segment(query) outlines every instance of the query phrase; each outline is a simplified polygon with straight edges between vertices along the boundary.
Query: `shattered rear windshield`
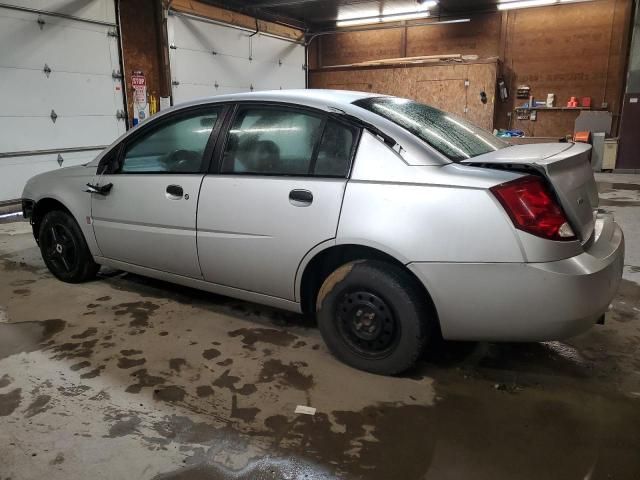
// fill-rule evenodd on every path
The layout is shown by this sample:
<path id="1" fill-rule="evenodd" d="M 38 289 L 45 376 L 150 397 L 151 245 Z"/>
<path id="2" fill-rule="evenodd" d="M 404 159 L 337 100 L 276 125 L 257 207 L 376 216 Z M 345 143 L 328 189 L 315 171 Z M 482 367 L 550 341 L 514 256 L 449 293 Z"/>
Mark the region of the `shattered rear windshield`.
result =
<path id="1" fill-rule="evenodd" d="M 497 138 L 489 132 L 479 128 L 458 117 L 427 105 L 406 99 L 391 97 L 371 97 L 358 100 L 352 103 L 358 106 L 377 114 L 393 122 L 414 134 L 454 162 L 458 162 L 503 148 L 507 147 L 509 144 Z"/>

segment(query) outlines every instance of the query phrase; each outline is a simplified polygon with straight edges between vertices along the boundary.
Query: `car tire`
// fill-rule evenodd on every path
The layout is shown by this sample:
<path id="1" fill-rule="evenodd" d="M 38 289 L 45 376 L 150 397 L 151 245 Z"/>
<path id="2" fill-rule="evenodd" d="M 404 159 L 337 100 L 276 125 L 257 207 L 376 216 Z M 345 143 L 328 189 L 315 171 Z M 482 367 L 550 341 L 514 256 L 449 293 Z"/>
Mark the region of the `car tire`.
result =
<path id="1" fill-rule="evenodd" d="M 74 218 L 69 214 L 60 210 L 54 210 L 45 214 L 40 224 L 38 235 L 38 241 L 43 260 L 51 273 L 60 280 L 70 283 L 81 283 L 95 278 L 100 266 L 94 262 L 81 230 Z"/>
<path id="2" fill-rule="evenodd" d="M 319 328 L 325 342 L 332 353 L 343 362 L 358 369 L 382 375 L 397 375 L 412 367 L 422 354 L 436 322 L 428 299 L 409 273 L 394 264 L 375 260 L 362 260 L 348 263 L 338 268 L 325 279 L 318 293 L 316 307 Z"/>

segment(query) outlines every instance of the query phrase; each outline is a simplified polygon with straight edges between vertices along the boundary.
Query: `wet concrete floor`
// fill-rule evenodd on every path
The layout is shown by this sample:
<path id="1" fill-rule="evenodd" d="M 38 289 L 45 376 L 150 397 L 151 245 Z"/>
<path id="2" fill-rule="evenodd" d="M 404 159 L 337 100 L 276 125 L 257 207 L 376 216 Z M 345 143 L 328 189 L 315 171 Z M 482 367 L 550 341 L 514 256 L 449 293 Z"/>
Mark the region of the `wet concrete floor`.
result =
<path id="1" fill-rule="evenodd" d="M 628 249 L 624 281 L 605 324 L 567 341 L 527 344 L 437 343 L 415 370 L 398 379 L 365 374 L 340 364 L 328 353 L 312 320 L 273 309 L 113 271 L 104 271 L 98 280 L 78 286 L 61 283 L 47 273 L 26 223 L 0 224 L 0 479 L 336 479 L 640 479 L 640 207 L 640 176 L 603 175 L 598 177 L 603 209 L 614 211 L 625 229 Z M 317 408 L 314 416 L 293 413 L 298 404 Z"/>

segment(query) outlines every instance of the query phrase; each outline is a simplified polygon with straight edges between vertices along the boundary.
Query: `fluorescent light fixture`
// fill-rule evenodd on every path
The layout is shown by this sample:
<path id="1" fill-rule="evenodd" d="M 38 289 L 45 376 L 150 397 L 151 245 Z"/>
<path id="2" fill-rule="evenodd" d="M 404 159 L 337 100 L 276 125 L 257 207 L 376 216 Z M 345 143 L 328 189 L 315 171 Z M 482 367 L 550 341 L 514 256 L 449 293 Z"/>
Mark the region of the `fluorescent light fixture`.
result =
<path id="1" fill-rule="evenodd" d="M 520 0 L 518 1 L 512 1 L 499 3 L 497 6 L 498 10 L 504 10 L 524 8 L 540 6 L 551 5 L 556 4 L 558 0 Z"/>
<path id="2" fill-rule="evenodd" d="M 420 8 L 425 9 L 433 8 L 433 7 L 437 6 L 438 2 L 434 0 L 428 0 L 426 1 L 420 2 Z"/>
<path id="3" fill-rule="evenodd" d="M 428 10 L 424 11 L 417 12 L 387 15 L 380 17 L 380 22 L 388 22 L 417 19 L 429 17 L 430 14 Z"/>
<path id="4" fill-rule="evenodd" d="M 391 11 L 386 11 L 381 15 L 375 15 L 352 18 L 339 18 L 336 24 L 339 27 L 362 25 L 390 22 L 425 18 L 429 17 L 430 13 L 428 9 L 437 5 L 437 1 L 426 1 L 419 5 L 418 9 L 407 11 L 399 11 L 395 10 Z"/>
<path id="5" fill-rule="evenodd" d="M 380 17 L 365 17 L 367 18 L 350 19 L 337 21 L 336 25 L 339 27 L 362 25 L 380 23 Z"/>

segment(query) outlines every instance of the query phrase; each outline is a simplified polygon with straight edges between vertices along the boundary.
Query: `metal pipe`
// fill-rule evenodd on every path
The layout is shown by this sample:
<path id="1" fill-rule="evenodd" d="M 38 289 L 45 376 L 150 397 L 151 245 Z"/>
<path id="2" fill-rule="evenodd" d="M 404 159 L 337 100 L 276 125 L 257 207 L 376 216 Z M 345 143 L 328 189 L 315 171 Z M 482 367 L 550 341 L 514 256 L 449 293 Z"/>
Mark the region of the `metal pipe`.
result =
<path id="1" fill-rule="evenodd" d="M 305 45 L 309 45 L 316 38 L 320 36 L 335 34 L 339 34 L 356 32 L 380 30 L 387 29 L 408 28 L 412 27 L 429 26 L 457 23 L 463 23 L 470 22 L 471 18 L 461 18 L 463 19 L 458 19 L 430 22 L 426 22 L 407 24 L 387 25 L 371 27 L 334 30 L 329 30 L 313 33 L 315 34 L 310 35 L 309 40 L 306 41 Z"/>
<path id="2" fill-rule="evenodd" d="M 74 147 L 67 148 L 55 149 L 29 150 L 31 151 L 4 152 L 0 152 L 0 159 L 4 158 L 8 158 L 30 156 L 64 153 L 82 152 L 83 151 L 103 150 L 109 146 L 107 145 L 102 145 L 98 146 Z"/>
<path id="3" fill-rule="evenodd" d="M 96 20 L 88 19 L 67 14 L 52 11 L 40 10 L 32 8 L 14 5 L 10 5 L 2 3 L 0 3 L 0 8 L 4 8 L 14 10 L 43 15 L 51 16 L 66 19 L 80 21 L 93 24 L 112 27 L 117 27 L 116 23 L 107 22 Z"/>

